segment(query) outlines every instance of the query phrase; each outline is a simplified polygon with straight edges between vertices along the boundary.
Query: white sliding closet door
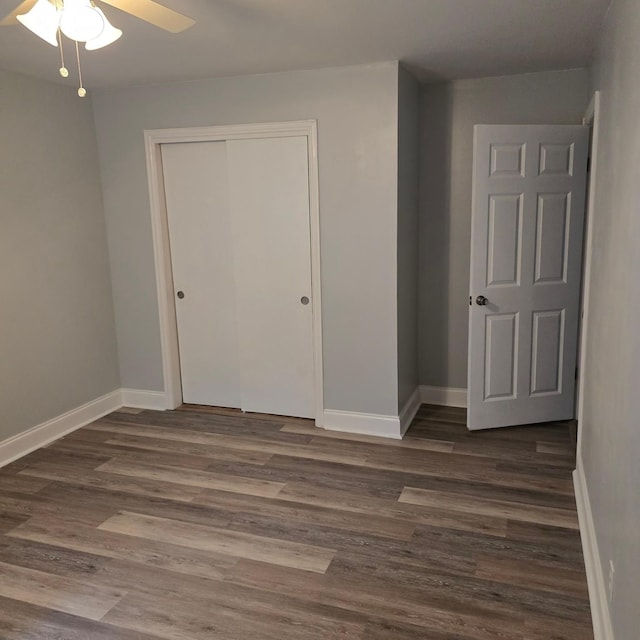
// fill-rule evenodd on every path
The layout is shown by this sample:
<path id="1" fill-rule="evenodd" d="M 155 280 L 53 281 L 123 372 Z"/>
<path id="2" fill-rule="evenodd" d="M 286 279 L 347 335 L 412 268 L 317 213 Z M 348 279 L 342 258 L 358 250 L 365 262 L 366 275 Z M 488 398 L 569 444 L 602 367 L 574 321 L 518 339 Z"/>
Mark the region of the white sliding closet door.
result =
<path id="1" fill-rule="evenodd" d="M 312 418 L 314 414 L 314 379 L 308 171 L 307 139 L 303 136 L 234 140 L 227 141 L 229 189 L 238 329 L 239 365 L 242 394 L 243 410 Z"/>
<path id="2" fill-rule="evenodd" d="M 228 179 L 226 142 L 162 144 L 162 157 L 170 241 L 183 396 L 184 402 L 229 407 L 241 407 L 241 391 L 239 378 L 232 243 L 228 197 Z"/>
<path id="3" fill-rule="evenodd" d="M 313 418 L 315 411 L 307 137 L 297 136 L 161 145 L 173 276 L 183 398 L 184 402 L 238 408 L 248 411 Z"/>

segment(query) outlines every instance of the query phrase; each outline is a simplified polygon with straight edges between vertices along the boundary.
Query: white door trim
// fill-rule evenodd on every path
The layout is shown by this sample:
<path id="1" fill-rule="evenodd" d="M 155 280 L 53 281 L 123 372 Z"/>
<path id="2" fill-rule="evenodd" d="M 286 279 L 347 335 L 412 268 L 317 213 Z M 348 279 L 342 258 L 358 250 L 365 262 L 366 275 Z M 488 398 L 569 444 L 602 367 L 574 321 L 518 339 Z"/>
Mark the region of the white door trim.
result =
<path id="1" fill-rule="evenodd" d="M 588 316 L 593 248 L 593 238 L 594 218 L 596 214 L 595 203 L 596 176 L 600 120 L 600 111 L 601 91 L 595 91 L 584 115 L 583 124 L 591 127 L 590 163 L 590 169 L 588 187 L 588 203 L 585 222 L 585 237 L 582 281 L 581 330 L 581 336 L 579 348 L 579 371 L 577 409 L 577 421 L 580 426 L 584 410 L 585 386 L 585 378 L 584 374 L 586 361 L 588 326 Z M 579 425 L 577 448 L 579 454 L 581 451 L 581 438 L 582 430 Z"/>
<path id="2" fill-rule="evenodd" d="M 165 400 L 167 409 L 174 409 L 182 403 L 179 356 L 166 204 L 164 194 L 163 175 L 160 145 L 170 143 L 199 142 L 298 136 L 306 136 L 308 145 L 311 263 L 313 314 L 314 374 L 316 425 L 322 426 L 324 411 L 323 388 L 321 287 L 319 196 L 317 145 L 317 123 L 314 119 L 300 121 L 149 130 L 144 131 L 151 216 L 162 355 Z"/>

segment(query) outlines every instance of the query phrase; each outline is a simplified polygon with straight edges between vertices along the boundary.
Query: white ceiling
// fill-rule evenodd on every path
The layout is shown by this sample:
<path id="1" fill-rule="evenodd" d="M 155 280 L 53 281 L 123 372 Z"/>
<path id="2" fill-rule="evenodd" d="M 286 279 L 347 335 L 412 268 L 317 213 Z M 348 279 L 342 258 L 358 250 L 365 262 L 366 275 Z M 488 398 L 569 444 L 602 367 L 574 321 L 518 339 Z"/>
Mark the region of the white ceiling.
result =
<path id="1" fill-rule="evenodd" d="M 401 59 L 423 80 L 466 78 L 588 66 L 609 0 L 159 0 L 160 2 L 197 20 L 194 27 L 180 34 L 169 34 L 102 3 L 101 7 L 113 24 L 123 29 L 125 35 L 111 47 L 81 54 L 86 87 L 100 88 L 201 78 L 358 64 Z M 0 27 L 0 67 L 60 82 L 57 70 L 59 64 L 57 51 L 21 26 Z M 0 0 L 0 17 L 12 10 L 20 0 Z M 67 59 L 72 59 L 71 43 L 67 41 Z M 65 82 L 73 82 L 75 64 L 69 64 L 73 76 Z"/>

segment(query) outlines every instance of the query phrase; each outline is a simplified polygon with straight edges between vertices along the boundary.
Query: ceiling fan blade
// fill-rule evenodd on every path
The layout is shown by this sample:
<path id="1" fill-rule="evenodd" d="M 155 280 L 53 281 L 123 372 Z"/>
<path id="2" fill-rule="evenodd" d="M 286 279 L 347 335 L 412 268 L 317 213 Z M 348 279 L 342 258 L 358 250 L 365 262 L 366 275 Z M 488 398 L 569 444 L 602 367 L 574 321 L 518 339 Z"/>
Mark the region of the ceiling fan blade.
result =
<path id="1" fill-rule="evenodd" d="M 24 0 L 12 11 L 3 18 L 0 22 L 0 26 L 3 26 L 19 24 L 17 20 L 16 16 L 26 13 L 34 6 L 37 0 Z"/>
<path id="2" fill-rule="evenodd" d="M 195 24 L 195 20 L 166 7 L 152 0 L 101 0 L 106 4 L 110 5 L 169 32 L 176 33 L 183 31 Z"/>

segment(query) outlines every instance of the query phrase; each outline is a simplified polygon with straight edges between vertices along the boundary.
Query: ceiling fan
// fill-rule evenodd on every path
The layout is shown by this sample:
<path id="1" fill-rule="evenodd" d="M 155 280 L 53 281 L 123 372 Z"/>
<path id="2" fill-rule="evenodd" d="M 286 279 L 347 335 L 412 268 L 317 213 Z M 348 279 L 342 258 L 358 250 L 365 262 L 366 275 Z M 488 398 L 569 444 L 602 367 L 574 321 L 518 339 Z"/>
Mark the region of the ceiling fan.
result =
<path id="1" fill-rule="evenodd" d="M 109 5 L 160 28 L 172 33 L 176 33 L 186 30 L 196 22 L 191 18 L 179 13 L 152 0 L 101 0 L 100 4 Z M 24 0 L 0 21 L 0 26 L 18 24 L 17 16 L 29 12 L 34 6 L 37 0 Z M 65 3 L 54 0 L 51 4 L 61 6 Z"/>
<path id="2" fill-rule="evenodd" d="M 122 36 L 122 31 L 111 24 L 102 10 L 93 0 L 24 0 L 12 11 L 0 21 L 0 26 L 7 26 L 20 23 L 51 45 L 59 48 L 61 64 L 59 72 L 62 77 L 67 78 L 69 74 L 64 62 L 63 35 L 75 42 L 75 49 L 79 80 L 78 96 L 82 97 L 86 96 L 86 90 L 83 85 L 78 42 L 84 42 L 86 50 L 95 50 L 113 43 Z M 196 22 L 192 19 L 152 0 L 101 0 L 105 4 L 114 7 L 164 30 L 173 33 L 178 33 L 190 27 Z"/>

